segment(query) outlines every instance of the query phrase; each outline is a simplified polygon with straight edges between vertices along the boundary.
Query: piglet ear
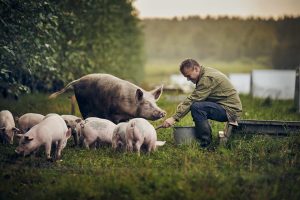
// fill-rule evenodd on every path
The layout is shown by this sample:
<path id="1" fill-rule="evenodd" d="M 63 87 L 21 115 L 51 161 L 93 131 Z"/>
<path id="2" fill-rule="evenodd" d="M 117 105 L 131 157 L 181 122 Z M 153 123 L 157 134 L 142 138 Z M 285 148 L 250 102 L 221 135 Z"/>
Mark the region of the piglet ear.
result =
<path id="1" fill-rule="evenodd" d="M 70 138 L 70 137 L 72 134 L 71 128 L 68 128 L 68 131 L 66 133 L 66 137 L 67 139 Z"/>
<path id="2" fill-rule="evenodd" d="M 143 91 L 141 89 L 137 89 L 136 92 L 136 101 L 138 102 L 142 101 L 143 97 Z"/>
<path id="3" fill-rule="evenodd" d="M 19 138 L 25 137 L 24 136 L 24 134 L 16 134 L 15 136 Z"/>
<path id="4" fill-rule="evenodd" d="M 16 116 L 14 118 L 15 122 L 18 122 L 19 118 L 20 117 Z"/>
<path id="5" fill-rule="evenodd" d="M 76 119 L 75 122 L 77 123 L 79 123 L 83 120 L 81 119 Z"/>
<path id="6" fill-rule="evenodd" d="M 71 127 L 68 121 L 66 120 L 64 120 L 67 127 L 67 128 L 71 128 Z"/>
<path id="7" fill-rule="evenodd" d="M 12 128 L 13 131 L 18 133 L 22 131 L 21 130 L 15 127 Z"/>
<path id="8" fill-rule="evenodd" d="M 158 88 L 151 91 L 150 91 L 152 95 L 153 95 L 155 100 L 158 100 L 160 97 L 163 91 L 163 85 Z"/>
<path id="9" fill-rule="evenodd" d="M 135 123 L 136 125 L 135 121 L 132 121 L 130 127 L 133 127 L 131 128 L 135 127 Z"/>
<path id="10" fill-rule="evenodd" d="M 32 141 L 34 138 L 31 136 L 24 136 L 25 140 L 28 141 Z"/>

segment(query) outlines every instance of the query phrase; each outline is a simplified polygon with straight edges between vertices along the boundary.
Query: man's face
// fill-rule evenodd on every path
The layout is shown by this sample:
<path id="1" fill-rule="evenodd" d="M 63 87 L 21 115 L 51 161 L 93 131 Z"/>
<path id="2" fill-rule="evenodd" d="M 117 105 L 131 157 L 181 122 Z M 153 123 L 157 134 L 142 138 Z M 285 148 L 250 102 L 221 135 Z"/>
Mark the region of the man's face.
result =
<path id="1" fill-rule="evenodd" d="M 192 68 L 187 68 L 183 69 L 183 73 L 182 71 L 183 76 L 187 78 L 187 80 L 193 82 L 195 84 L 197 83 L 199 79 L 200 69 L 200 68 L 195 66 Z"/>

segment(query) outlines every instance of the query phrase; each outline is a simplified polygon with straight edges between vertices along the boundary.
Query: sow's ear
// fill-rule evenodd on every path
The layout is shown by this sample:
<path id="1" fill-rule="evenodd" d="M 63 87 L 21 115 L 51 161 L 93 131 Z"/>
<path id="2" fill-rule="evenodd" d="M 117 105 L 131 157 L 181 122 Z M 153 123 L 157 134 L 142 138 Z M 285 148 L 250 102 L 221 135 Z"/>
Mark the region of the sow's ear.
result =
<path id="1" fill-rule="evenodd" d="M 138 102 L 142 101 L 143 97 L 143 91 L 139 89 L 137 89 L 136 92 L 136 101 Z"/>
<path id="2" fill-rule="evenodd" d="M 151 91 L 149 92 L 154 96 L 155 100 L 158 100 L 160 97 L 163 91 L 163 85 L 158 88 Z"/>

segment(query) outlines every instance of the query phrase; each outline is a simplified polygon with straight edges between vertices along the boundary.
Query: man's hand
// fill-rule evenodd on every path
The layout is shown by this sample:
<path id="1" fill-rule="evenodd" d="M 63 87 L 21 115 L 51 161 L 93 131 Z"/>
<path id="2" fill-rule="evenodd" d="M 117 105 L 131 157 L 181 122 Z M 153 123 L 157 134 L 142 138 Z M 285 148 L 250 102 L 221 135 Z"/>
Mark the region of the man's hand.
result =
<path id="1" fill-rule="evenodd" d="M 175 119 L 173 117 L 169 117 L 171 118 L 166 119 L 163 124 L 163 127 L 166 128 L 167 128 L 175 124 Z"/>

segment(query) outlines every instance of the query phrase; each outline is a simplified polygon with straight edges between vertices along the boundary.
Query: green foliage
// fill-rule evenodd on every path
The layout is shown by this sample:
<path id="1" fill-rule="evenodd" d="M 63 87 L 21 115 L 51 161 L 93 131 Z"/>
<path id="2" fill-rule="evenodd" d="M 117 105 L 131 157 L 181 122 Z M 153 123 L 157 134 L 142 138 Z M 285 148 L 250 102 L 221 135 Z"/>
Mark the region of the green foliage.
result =
<path id="1" fill-rule="evenodd" d="M 177 19 L 147 19 L 143 20 L 145 37 L 147 58 L 151 61 L 156 59 L 163 60 L 179 60 L 179 62 L 188 57 L 197 58 L 202 64 L 202 60 L 217 60 L 231 62 L 244 59 L 254 60 L 263 65 L 271 66 L 277 68 L 293 69 L 299 65 L 300 61 L 299 47 L 300 43 L 298 35 L 300 28 L 299 17 L 292 18 L 288 17 L 276 20 L 272 19 L 268 19 L 250 18 L 246 19 L 225 17 L 213 18 L 188 17 Z"/>
<path id="2" fill-rule="evenodd" d="M 17 95 L 23 91 L 45 91 L 56 90 L 62 87 L 64 83 L 89 73 L 98 73 L 100 72 L 109 73 L 138 82 L 142 80 L 143 76 L 143 63 L 142 38 L 137 17 L 131 1 L 110 1 L 106 0 L 73 1 L 66 0 L 60 1 L 32 1 L 10 0 L 0 0 L 0 64 L 1 68 L 0 75 L 0 91 L 5 97 L 9 94 Z"/>
<path id="3" fill-rule="evenodd" d="M 300 32 L 300 17 L 299 17 L 295 19 L 291 18 L 287 18 L 279 21 L 277 27 L 276 25 L 277 44 L 274 49 L 273 51 L 272 58 L 272 62 L 274 67 L 279 69 L 283 69 L 288 68 L 292 69 L 300 66 L 300 38 L 298 33 Z"/>
<path id="4" fill-rule="evenodd" d="M 46 1 L 37 1 L 27 2 L 15 0 L 10 1 L 4 0 L 0 0 L 0 11 L 1 15 L 0 20 L 1 27 L 0 32 L 0 51 L 1 57 L 0 61 L 1 71 L 7 73 L 1 73 L 0 79 L 1 83 L 0 89 L 4 94 L 5 97 L 7 93 L 18 95 L 19 92 L 33 90 L 39 88 L 43 89 L 48 87 L 48 90 L 52 80 L 57 77 L 56 75 L 58 71 L 55 65 L 56 63 L 57 37 L 59 37 L 59 31 L 58 33 L 56 10 L 55 6 Z"/>
<path id="5" fill-rule="evenodd" d="M 199 148 L 197 144 L 177 146 L 173 138 L 172 129 L 161 129 L 157 131 L 158 139 L 167 141 L 166 145 L 149 155 L 142 152 L 140 158 L 135 154 L 120 152 L 115 152 L 109 147 L 105 147 L 95 150 L 89 150 L 72 147 L 73 142 L 71 138 L 63 152 L 63 161 L 53 162 L 46 161 L 43 148 L 36 156 L 24 157 L 15 157 L 14 150 L 16 146 L 0 145 L 0 175 L 0 199 L 104 199 L 299 199 L 300 173 L 299 174 L 300 139 L 299 135 L 287 137 L 274 137 L 262 135 L 253 136 L 245 135 L 233 135 L 227 146 L 218 146 L 217 131 L 224 129 L 224 123 L 211 121 L 213 130 L 213 147 L 207 150 Z M 16 116 L 28 112 L 38 112 L 44 114 L 54 112 L 67 115 L 70 111 L 69 94 L 64 94 L 56 99 L 51 101 L 47 99 L 47 95 L 39 94 L 25 95 L 18 101 L 11 101 L 7 99 L 0 99 L 0 110 L 8 109 Z M 264 105 L 267 100 L 241 96 L 243 107 L 243 119 L 250 119 L 300 121 L 300 115 L 291 111 L 292 101 L 288 100 L 272 100 L 272 104 Z M 176 93 L 164 93 L 158 103 L 170 116 L 180 101 L 176 101 Z M 179 125 L 186 126 L 193 125 L 192 118 L 188 115 L 180 121 Z M 156 126 L 163 122 L 159 120 L 151 123 Z M 75 113 L 79 115 L 78 106 Z"/>

